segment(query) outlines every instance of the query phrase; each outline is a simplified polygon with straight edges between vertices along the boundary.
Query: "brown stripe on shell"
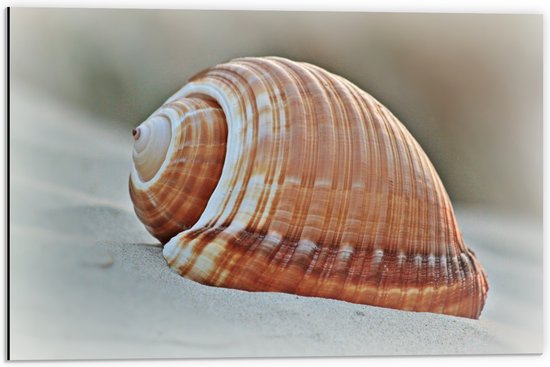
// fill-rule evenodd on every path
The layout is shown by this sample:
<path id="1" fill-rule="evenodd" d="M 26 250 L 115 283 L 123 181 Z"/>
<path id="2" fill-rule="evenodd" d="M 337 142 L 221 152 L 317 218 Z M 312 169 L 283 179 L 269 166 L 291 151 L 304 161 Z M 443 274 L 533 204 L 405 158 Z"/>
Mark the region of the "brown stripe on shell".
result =
<path id="1" fill-rule="evenodd" d="M 217 103 L 224 113 L 200 119 L 199 125 L 211 124 L 204 142 L 196 146 L 195 157 L 210 156 L 218 171 L 199 165 L 167 165 L 167 178 L 154 183 L 162 187 L 138 192 L 131 182 L 131 193 L 139 217 L 148 217 L 147 228 L 163 240 L 173 237 L 164 248 L 164 256 L 171 267 L 183 276 L 205 284 L 254 291 L 275 291 L 330 298 L 397 309 L 432 312 L 477 318 L 483 308 L 488 287 L 484 271 L 472 252 L 466 247 L 458 228 L 450 200 L 435 170 L 423 150 L 394 115 L 371 96 L 348 81 L 313 65 L 270 57 L 238 59 L 209 69 L 194 77 L 168 104 L 186 104 L 189 97 Z M 213 139 L 209 138 L 218 128 L 227 129 L 227 144 L 224 133 Z M 176 220 L 171 216 L 179 204 L 185 215 Z M 221 156 L 220 139 L 223 135 L 225 161 Z M 187 199 L 190 195 L 197 195 L 198 200 Z M 174 221 L 182 228 L 175 232 Z M 184 179 L 174 178 L 179 173 Z"/>

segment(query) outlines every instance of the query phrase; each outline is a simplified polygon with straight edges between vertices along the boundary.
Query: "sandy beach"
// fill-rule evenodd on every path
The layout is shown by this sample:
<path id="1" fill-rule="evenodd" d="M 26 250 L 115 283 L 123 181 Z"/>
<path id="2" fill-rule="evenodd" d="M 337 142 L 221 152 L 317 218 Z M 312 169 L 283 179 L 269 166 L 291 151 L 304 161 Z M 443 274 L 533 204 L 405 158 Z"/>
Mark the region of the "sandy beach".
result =
<path id="1" fill-rule="evenodd" d="M 490 289 L 486 306 L 479 320 L 424 313 L 405 312 L 331 300 L 276 293 L 256 293 L 209 287 L 185 279 L 171 271 L 164 261 L 160 244 L 148 234 L 133 212 L 128 190 L 132 140 L 129 128 L 118 122 L 102 120 L 14 81 L 11 88 L 10 145 L 10 352 L 11 359 L 72 359 L 309 356 L 342 356 L 542 353 L 542 225 L 533 220 L 495 214 L 483 209 L 456 205 L 458 220 L 466 242 L 475 252 L 488 273 Z"/>

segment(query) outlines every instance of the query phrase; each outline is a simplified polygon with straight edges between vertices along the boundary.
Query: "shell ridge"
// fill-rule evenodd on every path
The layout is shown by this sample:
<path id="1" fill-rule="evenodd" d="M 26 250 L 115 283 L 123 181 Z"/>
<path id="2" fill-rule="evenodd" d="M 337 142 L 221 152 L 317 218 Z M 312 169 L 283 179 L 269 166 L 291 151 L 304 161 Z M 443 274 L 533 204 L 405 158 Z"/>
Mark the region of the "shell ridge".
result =
<path id="1" fill-rule="evenodd" d="M 432 240 L 427 242 L 432 245 L 430 249 L 420 249 L 418 252 L 422 259 L 419 263 L 420 267 L 417 271 L 418 273 L 417 284 L 428 284 L 428 286 L 421 289 L 417 297 L 417 303 L 425 304 L 424 300 L 427 292 L 431 290 L 432 279 L 434 279 L 432 270 L 434 270 L 427 260 L 436 250 L 434 247 L 440 226 L 435 226 L 435 233 Z M 402 131 L 401 124 L 396 124 L 393 115 L 389 114 L 387 109 L 378 107 L 383 118 L 389 123 L 385 124 L 390 127 L 393 135 L 396 139 L 391 140 L 399 143 L 403 140 L 397 138 L 399 136 L 403 136 Z M 403 148 L 402 146 L 395 148 L 397 159 L 398 161 L 405 160 L 405 157 L 402 152 Z M 406 177 L 408 176 L 403 169 L 404 165 L 401 165 L 400 175 L 396 176 Z M 434 300 L 433 294 L 428 300 L 427 310 L 431 308 L 430 303 Z M 408 183 L 399 181 L 399 188 L 405 187 Z M 398 218 L 403 217 L 402 213 L 397 213 L 391 217 Z M 407 198 L 406 202 L 407 206 L 412 201 Z M 414 172 L 414 169 L 408 169 L 406 172 Z"/>
<path id="2" fill-rule="evenodd" d="M 353 265 L 359 263 L 363 264 L 365 260 L 364 253 L 362 249 L 364 246 L 365 228 L 357 227 L 358 233 L 354 247 L 357 247 L 346 261 L 350 263 L 350 267 L 346 276 L 344 284 L 348 283 L 355 275 L 355 284 L 352 288 L 350 299 L 354 301 L 358 301 L 357 295 L 360 288 L 361 272 L 360 270 L 356 277 Z M 351 85 L 346 85 L 353 100 L 359 107 L 358 110 L 361 117 L 358 120 L 358 125 L 363 137 L 367 140 L 367 126 L 366 122 L 367 118 L 365 109 L 360 105 L 363 101 L 359 98 L 357 96 L 356 90 Z M 360 218 L 366 218 L 367 223 L 370 214 L 364 198 L 361 200 L 357 200 L 359 209 L 357 210 L 361 213 Z M 362 176 L 363 169 L 361 169 L 359 177 L 360 185 L 368 185 L 368 180 Z M 361 145 L 361 151 L 364 155 L 369 156 L 368 150 L 371 148 L 367 145 L 366 149 Z M 365 160 L 362 164 L 364 166 L 366 162 Z M 363 269 L 363 265 L 359 268 Z"/>
<path id="3" fill-rule="evenodd" d="M 410 229 L 411 232 L 410 239 L 406 240 L 405 237 L 405 231 L 400 231 L 398 240 L 398 243 L 406 243 L 405 253 L 413 253 L 412 249 L 417 246 L 416 233 L 416 228 L 413 221 L 414 218 L 418 217 L 419 206 L 417 204 L 417 200 L 413 199 L 407 201 L 407 207 L 402 209 L 406 212 L 398 215 L 409 219 L 403 225 Z M 412 158 L 412 154 L 411 149 L 404 148 L 403 147 L 404 153 L 400 158 L 404 158 L 407 163 L 407 167 L 412 168 L 408 170 L 411 176 L 409 180 L 405 180 L 403 184 L 404 187 L 411 186 L 407 196 L 411 196 L 411 194 L 417 192 L 416 186 L 417 182 L 416 173 L 418 169 L 416 165 L 416 160 Z M 405 281 L 400 284 L 402 285 L 399 300 L 396 301 L 398 305 L 406 302 Z M 403 133 L 403 127 L 398 125 L 398 129 L 397 130 L 401 137 L 400 141 L 407 143 L 407 138 Z M 404 267 L 400 266 L 400 277 L 405 279 Z M 392 127 L 395 122 L 394 116 L 390 114 L 390 115 L 387 119 L 392 121 Z M 407 177 L 406 173 L 402 172 L 403 176 Z M 403 249 L 397 249 L 395 250 L 403 251 Z"/>
<path id="4" fill-rule="evenodd" d="M 350 268 L 343 275 L 341 270 L 343 265 L 334 266 L 333 264 L 348 263 L 349 259 L 342 260 L 340 256 L 340 249 L 349 242 L 356 246 L 357 242 L 348 239 L 344 240 L 344 235 L 348 233 L 351 220 L 350 216 L 352 211 L 358 211 L 352 206 L 361 206 L 362 202 L 351 202 L 352 188 L 352 184 L 355 180 L 354 176 L 360 175 L 359 181 L 363 180 L 360 173 L 353 169 L 357 162 L 356 156 L 351 153 L 359 149 L 357 141 L 352 134 L 351 130 L 353 125 L 362 125 L 361 117 L 356 108 L 351 108 L 350 103 L 344 103 L 344 100 L 349 101 L 353 101 L 352 92 L 348 89 L 346 85 L 337 80 L 333 82 L 327 77 L 326 73 L 321 72 L 317 69 L 313 69 L 318 78 L 322 80 L 324 85 L 331 91 L 333 96 L 338 101 L 339 113 L 343 126 L 342 133 L 344 140 L 350 144 L 341 144 L 343 147 L 343 157 L 336 159 L 337 163 L 341 161 L 345 162 L 344 171 L 344 177 L 340 188 L 337 187 L 336 193 L 343 192 L 341 200 L 344 204 L 338 212 L 335 228 L 335 232 L 336 238 L 326 240 L 334 246 L 338 247 L 338 252 L 332 259 L 332 264 L 329 265 L 330 269 L 336 271 L 336 275 L 343 278 L 343 282 L 334 282 L 340 285 L 339 289 L 335 289 L 335 292 L 340 292 L 345 290 Z M 335 169 L 333 175 L 333 183 L 338 170 Z M 339 201 L 337 197 L 332 200 Z M 352 125 L 352 120 L 356 122 Z"/>
<path id="5" fill-rule="evenodd" d="M 334 243 L 331 238 L 325 238 L 326 234 L 335 232 L 331 228 L 332 218 L 326 213 L 334 213 L 334 187 L 338 181 L 336 166 L 340 152 L 335 145 L 322 146 L 316 143 L 313 166 L 318 167 L 324 163 L 327 167 L 324 178 L 319 179 L 319 176 L 310 173 L 319 172 L 317 168 L 309 171 L 312 180 L 313 188 L 309 201 L 304 207 L 304 225 L 297 235 L 300 239 L 296 245 L 300 246 L 301 241 L 310 241 L 315 244 L 316 250 L 308 256 L 310 264 L 306 266 L 297 282 L 298 289 L 307 273 L 309 276 L 318 268 L 320 272 L 311 290 L 312 294 L 318 294 L 330 273 L 332 258 L 330 248 Z M 332 133 L 326 143 L 337 140 L 337 135 L 334 126 L 338 122 L 340 113 L 336 94 L 328 81 L 315 71 L 301 65 L 292 65 L 288 67 L 295 71 L 296 75 L 301 79 L 305 94 L 309 97 L 308 101 L 313 105 L 326 105 L 327 113 L 320 109 L 309 108 L 311 112 L 310 119 L 318 137 L 322 137 L 323 131 Z M 323 211 L 320 216 L 324 221 L 319 223 L 319 228 L 326 228 L 328 231 L 311 232 L 316 226 L 310 221 L 319 215 L 314 213 L 319 210 Z M 316 206 L 317 202 L 324 202 L 324 206 Z M 318 103 L 324 100 L 330 101 L 335 103 Z M 321 117 L 326 113 L 326 117 Z M 316 201 L 315 197 L 320 197 Z"/>
<path id="6" fill-rule="evenodd" d="M 260 215 L 256 215 L 253 221 L 251 223 L 249 227 L 256 228 L 260 238 L 259 240 L 252 242 L 247 251 L 243 256 L 243 260 L 247 258 L 252 257 L 258 247 L 260 247 L 265 236 L 262 236 L 262 232 L 270 231 L 267 229 L 262 229 L 257 226 L 258 221 L 263 218 L 258 218 L 263 214 L 265 214 L 265 204 L 260 211 L 256 212 Z M 271 109 L 274 114 L 278 115 L 281 109 L 280 108 L 281 102 L 275 100 L 277 92 L 279 85 L 275 81 L 275 74 L 272 79 L 270 74 L 266 74 L 265 78 L 272 82 L 267 84 L 275 85 L 274 90 L 275 92 L 271 91 L 266 85 L 265 89 L 269 92 L 270 98 L 270 102 Z M 266 71 L 262 69 L 263 65 L 258 65 L 257 69 L 252 63 L 249 67 L 254 69 L 258 71 L 262 71 L 265 73 Z M 273 170 L 275 170 L 275 163 L 273 159 L 268 162 L 270 163 L 269 168 L 273 167 Z M 278 148 L 280 150 L 282 146 L 278 146 L 276 138 L 274 143 L 272 149 Z M 266 196 L 264 191 L 262 193 L 261 198 L 265 196 L 267 200 L 270 196 L 268 192 Z M 269 204 L 271 206 L 270 210 L 276 210 L 273 206 L 277 204 L 273 202 Z M 235 274 L 234 278 L 238 283 L 239 274 Z M 286 254 L 281 257 L 286 260 L 289 256 Z M 266 174 L 265 180 L 267 181 L 271 176 Z M 275 197 L 271 199 L 275 202 Z M 281 135 L 284 130 L 281 129 Z M 281 246 L 278 249 L 285 248 Z M 268 264 L 263 266 L 269 266 L 269 262 Z M 276 116 L 273 120 L 276 121 Z M 285 112 L 283 109 L 282 111 L 284 114 Z M 279 154 L 275 156 L 279 157 Z M 273 259 L 276 255 L 270 259 Z M 280 172 L 279 169 L 276 171 Z M 290 251 L 293 249 L 289 249 Z"/>
<path id="7" fill-rule="evenodd" d="M 367 260 L 366 254 L 371 245 L 368 239 L 367 234 L 369 226 L 364 225 L 359 228 L 356 249 L 351 257 L 350 274 L 353 270 L 352 280 L 355 277 L 353 293 L 349 298 L 355 301 L 361 302 L 361 291 L 365 277 L 363 271 L 367 269 L 364 265 Z M 344 83 L 349 90 L 360 112 L 361 116 L 359 126 L 365 141 L 369 142 L 369 137 L 373 137 L 376 142 L 377 136 L 373 133 L 371 123 L 372 119 L 365 100 L 353 83 Z M 374 164 L 374 170 L 377 171 L 378 161 L 367 158 L 375 155 L 378 150 L 378 144 L 366 144 L 366 146 L 362 146 L 363 157 L 368 157 L 362 160 L 361 180 L 369 191 L 374 188 L 372 181 L 363 176 L 362 172 L 368 170 L 369 164 Z M 364 198 L 360 201 L 360 218 L 364 218 L 366 223 L 372 222 L 372 213 L 367 202 L 368 198 Z M 360 270 L 358 272 L 354 271 L 357 266 Z M 357 265 L 353 266 L 354 262 Z"/>
<path id="8" fill-rule="evenodd" d="M 260 195 L 258 207 L 259 207 L 249 225 L 252 228 L 257 228 L 261 231 L 266 231 L 266 229 L 257 227 L 265 214 L 266 210 L 270 210 L 273 200 L 270 201 L 274 179 L 280 172 L 280 164 L 279 159 L 282 154 L 280 140 L 284 140 L 284 131 L 280 126 L 279 122 L 281 119 L 280 103 L 276 96 L 280 86 L 275 82 L 274 77 L 268 73 L 259 66 L 258 67 L 253 63 L 247 63 L 247 67 L 251 68 L 258 75 L 262 75 L 266 80 L 262 82 L 262 78 L 258 78 L 263 84 L 262 92 L 267 92 L 269 98 L 269 102 L 267 110 L 271 113 L 271 119 L 267 118 L 261 119 L 260 128 L 266 130 L 271 131 L 272 141 L 266 140 L 264 145 L 260 140 L 259 143 L 260 147 L 269 146 L 269 153 L 260 154 L 260 159 L 264 157 L 273 157 L 273 159 L 268 159 L 268 165 L 263 183 L 263 188 Z M 259 133 L 259 141 L 263 134 Z M 268 122 L 272 122 L 271 126 Z"/>
<path id="9" fill-rule="evenodd" d="M 263 88 L 259 91 L 255 91 L 251 86 L 248 86 L 247 100 L 245 102 L 246 106 L 242 109 L 247 112 L 242 118 L 250 128 L 246 129 L 246 134 L 245 139 L 246 143 L 245 148 L 247 152 L 247 159 L 250 155 L 249 161 L 244 163 L 245 165 L 243 175 L 241 179 L 242 188 L 229 215 L 227 217 L 226 221 L 233 222 L 236 217 L 240 217 L 244 226 L 249 223 L 258 205 L 258 201 L 249 200 L 257 186 L 256 185 L 250 186 L 252 176 L 255 171 L 255 162 L 261 162 L 261 159 L 256 152 L 258 151 L 258 133 L 260 126 L 258 107 L 257 95 Z M 242 75 L 239 76 L 245 81 L 252 79 L 261 80 L 255 72 L 249 67 L 240 64 L 236 64 L 232 66 L 242 68 Z M 250 213 L 239 209 L 246 203 L 254 203 L 255 209 Z"/>
<path id="10" fill-rule="evenodd" d="M 336 253 L 331 257 L 331 261 L 328 265 L 331 271 L 328 275 L 333 277 L 332 282 L 336 285 L 333 291 L 336 295 L 345 289 L 345 280 L 347 277 L 347 271 L 342 272 L 342 265 L 338 265 L 342 260 L 339 258 L 340 250 L 346 242 L 342 240 L 347 228 L 349 227 L 349 221 L 351 209 L 350 201 L 353 178 L 356 171 L 353 169 L 356 160 L 352 152 L 357 150 L 357 144 L 355 139 L 351 135 L 351 126 L 354 121 L 356 126 L 361 121 L 354 112 L 349 103 L 343 102 L 352 100 L 350 93 L 340 81 L 336 80 L 332 81 L 328 78 L 327 73 L 317 72 L 324 80 L 338 102 L 336 105 L 339 106 L 339 114 L 342 121 L 342 128 L 338 130 L 342 132 L 344 140 L 349 143 L 339 145 L 343 147 L 343 157 L 337 158 L 337 161 L 347 162 L 344 168 L 344 175 L 340 187 L 336 187 L 337 192 L 333 190 L 333 200 L 344 203 L 337 214 L 337 219 L 334 232 L 335 238 L 327 240 L 336 249 Z M 336 194 L 342 193 L 340 199 Z M 333 174 L 337 176 L 337 169 Z M 352 115 L 356 118 L 352 120 Z"/>
<path id="11" fill-rule="evenodd" d="M 280 236 L 284 235 L 286 231 L 282 230 L 282 228 L 278 228 L 279 223 L 283 223 L 278 218 L 282 216 L 286 211 L 281 205 L 287 205 L 286 201 L 281 203 L 281 199 L 287 191 L 288 187 L 286 177 L 279 178 L 278 186 L 281 188 L 274 198 L 270 208 L 274 213 L 273 220 L 268 224 L 267 235 L 258 246 L 261 247 L 263 252 L 268 252 L 264 259 L 266 271 L 260 277 L 260 283 L 269 285 L 269 275 L 275 267 L 274 263 L 276 263 L 280 257 L 280 252 L 286 239 Z M 285 116 L 285 123 L 283 131 L 289 135 L 290 141 L 285 144 L 280 146 L 284 150 L 280 170 L 282 176 L 284 170 L 290 162 L 290 154 L 292 150 L 285 148 L 289 145 L 292 146 L 292 135 L 290 134 L 292 127 L 287 123 L 291 117 L 286 103 L 285 102 L 280 110 L 282 116 Z M 283 78 L 289 78 L 285 71 L 280 65 L 273 63 L 272 67 L 279 71 L 276 72 L 278 83 L 285 82 Z M 281 98 L 286 99 L 289 91 L 281 90 Z M 274 240 L 277 246 L 272 246 Z"/>
<path id="12" fill-rule="evenodd" d="M 327 193 L 320 193 L 326 200 L 326 204 L 324 208 L 318 208 L 325 212 L 320 215 L 325 219 L 320 224 L 320 228 L 327 229 L 327 231 L 320 231 L 320 235 L 313 239 L 307 236 L 306 239 L 312 241 L 321 248 L 315 264 L 322 269 L 321 270 L 317 284 L 317 289 L 313 291 L 317 293 L 330 274 L 331 266 L 333 259 L 331 255 L 331 248 L 334 243 L 331 238 L 325 238 L 329 234 L 333 235 L 334 231 L 331 227 L 332 219 L 333 215 L 326 215 L 326 213 L 333 213 L 337 216 L 334 212 L 334 188 L 338 181 L 336 166 L 337 162 L 341 160 L 340 151 L 337 146 L 329 146 L 328 148 L 318 145 L 315 165 L 323 164 L 326 160 L 322 156 L 330 156 L 335 158 L 330 160 L 330 169 L 327 169 L 326 176 L 327 181 L 326 188 L 322 189 Z M 331 127 L 336 127 L 341 119 L 339 115 L 341 114 L 338 97 L 331 84 L 323 76 L 323 75 L 305 67 L 308 78 L 306 82 L 306 94 L 314 85 L 320 94 L 309 92 L 315 96 L 321 95 L 320 99 L 332 102 L 326 104 L 330 113 L 325 119 L 321 118 L 320 111 L 313 109 L 312 121 L 317 132 L 317 136 L 321 136 L 322 130 L 319 128 L 326 125 L 325 130 L 332 130 L 332 139 L 327 140 L 332 141 L 337 140 L 337 129 Z M 309 206 L 307 210 L 306 223 L 304 229 L 308 228 L 307 220 L 313 213 L 309 214 L 313 207 Z M 319 178 L 313 175 L 314 187 L 313 196 Z M 317 101 L 312 97 L 312 104 Z M 315 201 L 312 196 L 311 200 L 314 205 Z"/>
<path id="13" fill-rule="evenodd" d="M 235 109 L 228 107 L 237 104 L 239 109 L 245 111 L 241 108 L 245 103 L 239 97 L 240 93 L 236 82 L 226 77 L 220 77 L 219 72 L 214 75 L 208 75 L 208 79 L 203 81 L 197 88 L 200 91 L 215 99 L 222 107 L 226 118 L 228 130 L 227 139 L 227 151 L 231 153 L 226 155 L 227 165 L 224 165 L 219 181 L 212 195 L 202 216 L 196 224 L 196 228 L 202 226 L 205 222 L 209 222 L 211 226 L 223 224 L 228 221 L 223 217 L 228 215 L 227 209 L 230 202 L 235 202 L 241 193 L 234 189 L 228 189 L 235 187 L 240 177 L 243 163 L 238 157 L 242 155 L 241 150 L 246 143 L 240 139 L 239 131 L 244 130 L 241 126 L 236 124 L 239 120 L 237 115 Z M 192 93 L 198 91 L 191 87 L 195 84 L 188 84 L 189 88 L 184 93 Z M 230 173 L 226 167 L 233 167 Z M 213 209 L 216 204 L 217 209 Z M 222 84 L 219 87 L 217 83 Z M 223 195 L 224 192 L 229 195 Z M 204 89 L 200 87 L 204 85 Z"/>
<path id="14" fill-rule="evenodd" d="M 230 154 L 233 159 L 228 166 L 233 168 L 232 173 L 228 175 L 228 182 L 224 182 L 226 187 L 237 188 L 231 190 L 221 209 L 218 210 L 218 214 L 213 220 L 217 225 L 230 223 L 238 208 L 235 204 L 241 205 L 244 193 L 243 185 L 246 181 L 245 177 L 249 176 L 250 166 L 250 162 L 236 157 L 244 157 L 243 150 L 251 144 L 249 133 L 255 129 L 255 123 L 248 120 L 251 116 L 247 112 L 246 106 L 248 102 L 254 102 L 250 95 L 251 91 L 241 75 L 233 70 L 228 70 L 227 74 L 231 73 L 232 80 L 229 75 L 209 75 L 210 78 L 215 76 L 217 80 L 223 80 L 225 85 L 231 88 L 226 94 L 234 106 L 236 103 L 239 107 L 238 111 L 242 111 L 240 116 L 234 116 L 235 111 L 225 111 L 228 128 L 228 152 L 230 142 L 235 142 Z M 241 131 L 245 133 L 242 141 L 235 141 Z M 225 166 L 222 174 L 226 171 Z M 242 122 L 238 124 L 241 119 L 242 116 Z M 231 165 L 236 162 L 235 166 Z"/>
<path id="15" fill-rule="evenodd" d="M 289 134 L 291 137 L 289 144 L 289 154 L 293 153 L 299 155 L 303 151 L 308 152 L 317 151 L 310 145 L 315 143 L 315 140 L 306 142 L 304 146 L 297 145 L 299 141 L 295 145 L 292 141 L 292 131 L 298 128 L 303 128 L 306 132 L 311 129 L 306 122 L 309 115 L 310 117 L 313 109 L 309 98 L 304 98 L 305 93 L 304 84 L 297 72 L 290 68 L 284 63 L 277 59 L 272 61 L 282 72 L 292 82 L 286 85 L 286 89 L 293 87 L 294 91 L 287 90 L 285 94 L 289 96 L 295 95 L 300 98 L 299 108 L 293 109 L 295 116 L 289 115 L 289 119 L 294 121 L 290 128 Z M 290 223 L 294 223 L 288 228 L 287 233 L 280 233 L 283 237 L 283 243 L 285 243 L 290 239 L 299 238 L 300 236 L 296 231 L 303 227 L 300 219 L 297 215 L 304 212 L 303 208 L 309 200 L 311 194 L 305 189 L 305 193 L 299 191 L 304 191 L 303 188 L 298 188 L 299 192 L 294 203 L 294 209 Z M 275 251 L 267 266 L 270 267 L 285 267 L 284 259 L 288 259 L 289 246 L 279 246 Z M 310 171 L 316 154 L 306 155 L 304 160 L 299 163 L 302 168 L 298 170 L 303 175 Z M 303 184 L 304 178 L 302 175 L 301 181 Z M 286 186 L 287 180 L 282 185 Z M 284 193 L 281 193 L 283 199 Z"/>
<path id="16" fill-rule="evenodd" d="M 380 249 L 385 246 L 380 243 L 380 239 L 390 239 L 392 233 L 398 232 L 400 228 L 395 228 L 395 218 L 400 218 L 395 214 L 399 207 L 395 204 L 396 199 L 400 199 L 397 194 L 401 188 L 400 181 L 400 169 L 403 166 L 393 163 L 400 161 L 398 156 L 399 154 L 396 146 L 397 142 L 392 125 L 386 117 L 378 104 L 375 104 L 374 107 L 380 119 L 380 125 L 384 132 L 383 136 L 388 166 L 387 167 L 387 174 L 388 184 L 386 185 L 385 198 L 387 200 L 385 210 L 380 212 L 385 213 L 384 219 L 378 222 L 384 224 L 377 234 L 375 248 Z M 377 289 L 373 302 L 381 302 L 386 292 L 382 291 L 386 288 L 383 270 L 379 270 L 378 263 L 376 267 Z M 394 242 L 390 240 L 389 245 L 389 250 L 391 250 Z"/>

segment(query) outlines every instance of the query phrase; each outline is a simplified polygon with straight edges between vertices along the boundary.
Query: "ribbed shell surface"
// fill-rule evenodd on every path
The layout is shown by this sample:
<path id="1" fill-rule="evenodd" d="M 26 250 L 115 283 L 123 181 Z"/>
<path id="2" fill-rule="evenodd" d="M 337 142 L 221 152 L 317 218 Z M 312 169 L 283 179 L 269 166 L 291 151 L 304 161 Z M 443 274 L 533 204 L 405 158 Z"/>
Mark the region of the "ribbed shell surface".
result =
<path id="1" fill-rule="evenodd" d="M 253 291 L 274 291 L 337 299 L 351 302 L 405 310 L 422 311 L 478 318 L 485 302 L 488 287 L 485 275 L 473 252 L 466 247 L 457 225 L 450 200 L 435 170 L 421 147 L 392 113 L 371 96 L 343 78 L 312 65 L 274 57 L 238 59 L 212 68 L 197 75 L 166 103 L 171 104 L 191 98 L 215 102 L 223 111 L 222 121 L 227 134 L 220 175 L 215 169 L 198 171 L 197 177 L 211 177 L 217 184 L 199 192 L 197 202 L 204 203 L 199 216 L 190 216 L 191 228 L 183 230 L 166 243 L 163 253 L 169 265 L 181 275 L 204 284 Z M 148 194 L 132 187 L 133 199 Z M 219 129 L 220 122 L 217 115 L 209 123 Z M 195 174 L 190 167 L 180 174 L 191 177 Z M 174 179 L 169 186 L 183 185 L 187 182 Z M 219 163 L 220 151 L 209 153 Z M 138 212 L 148 210 L 134 200 Z M 189 205 L 183 197 L 180 205 Z M 219 137 L 214 144 L 219 147 Z"/>

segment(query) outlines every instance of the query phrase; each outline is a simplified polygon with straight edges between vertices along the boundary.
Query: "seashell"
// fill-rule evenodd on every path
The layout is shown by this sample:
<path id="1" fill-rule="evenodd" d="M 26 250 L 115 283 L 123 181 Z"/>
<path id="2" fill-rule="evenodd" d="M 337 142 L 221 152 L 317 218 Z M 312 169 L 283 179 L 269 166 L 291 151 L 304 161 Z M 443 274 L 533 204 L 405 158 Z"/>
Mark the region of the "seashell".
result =
<path id="1" fill-rule="evenodd" d="M 343 78 L 312 65 L 275 57 L 237 59 L 201 72 L 193 78 L 133 132 L 135 140 L 130 182 L 130 192 L 136 213 L 149 232 L 164 244 L 163 254 L 170 267 L 182 276 L 207 285 L 253 291 L 271 291 L 326 298 L 390 308 L 478 318 L 484 305 L 488 288 L 485 272 L 472 251 L 467 248 L 459 231 L 450 200 L 434 168 L 418 143 L 391 112 L 371 96 Z"/>

